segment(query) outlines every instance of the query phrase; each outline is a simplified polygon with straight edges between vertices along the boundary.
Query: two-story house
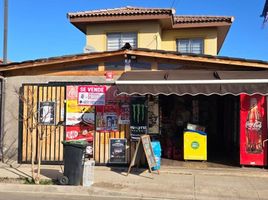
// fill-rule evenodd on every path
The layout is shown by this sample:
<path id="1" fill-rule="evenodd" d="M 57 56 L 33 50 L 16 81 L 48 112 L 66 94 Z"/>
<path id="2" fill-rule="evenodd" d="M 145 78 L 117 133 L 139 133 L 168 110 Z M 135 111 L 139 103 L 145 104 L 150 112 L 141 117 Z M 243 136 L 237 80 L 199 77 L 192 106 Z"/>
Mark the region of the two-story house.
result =
<path id="1" fill-rule="evenodd" d="M 233 21 L 233 17 L 211 16 L 177 16 L 174 9 L 125 7 L 121 8 L 68 13 L 67 17 L 72 24 L 85 34 L 86 42 L 83 54 L 54 57 L 4 65 L 0 70 L 5 78 L 3 83 L 5 94 L 4 98 L 3 132 L 6 137 L 3 142 L 5 151 L 7 157 L 18 156 L 18 162 L 30 162 L 32 149 L 38 149 L 42 142 L 41 157 L 43 163 L 51 163 L 62 162 L 63 152 L 62 140 L 88 140 L 92 146 L 87 149 L 90 156 L 94 158 L 97 164 L 128 164 L 135 153 L 136 140 L 143 134 L 147 134 L 161 143 L 163 163 L 173 160 L 207 160 L 211 162 L 247 165 L 266 165 L 265 155 L 267 148 L 260 145 L 267 138 L 266 127 L 266 99 L 268 84 L 268 63 L 263 61 L 217 56 L 222 46 Z M 37 140 L 40 127 L 45 128 L 43 141 Z M 19 96 L 13 92 L 14 88 L 21 91 Z M 32 143 L 32 136 L 36 142 Z M 33 129 L 33 124 L 38 124 Z"/>

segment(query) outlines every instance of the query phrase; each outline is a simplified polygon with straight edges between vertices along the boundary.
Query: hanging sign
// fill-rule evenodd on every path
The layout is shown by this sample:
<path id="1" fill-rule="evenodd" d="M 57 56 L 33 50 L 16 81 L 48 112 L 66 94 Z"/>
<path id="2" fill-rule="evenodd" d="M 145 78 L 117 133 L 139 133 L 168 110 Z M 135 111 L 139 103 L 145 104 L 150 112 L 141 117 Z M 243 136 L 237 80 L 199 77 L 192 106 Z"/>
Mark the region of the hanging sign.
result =
<path id="1" fill-rule="evenodd" d="M 109 162 L 112 163 L 127 163 L 126 156 L 126 151 L 127 139 L 123 139 L 111 138 L 110 141 L 110 146 L 109 153 L 110 157 Z"/>
<path id="2" fill-rule="evenodd" d="M 78 105 L 105 105 L 105 100 L 106 86 L 92 85 L 86 85 L 84 86 L 78 86 Z"/>
<path id="3" fill-rule="evenodd" d="M 147 113 L 148 109 L 147 104 L 147 99 L 144 97 L 134 97 L 131 99 L 130 118 L 130 124 L 131 138 L 134 139 L 139 139 L 140 135 L 148 133 L 147 132 Z"/>
<path id="4" fill-rule="evenodd" d="M 114 77 L 113 71 L 108 71 L 106 72 L 105 73 L 105 77 L 106 81 L 112 81 Z"/>

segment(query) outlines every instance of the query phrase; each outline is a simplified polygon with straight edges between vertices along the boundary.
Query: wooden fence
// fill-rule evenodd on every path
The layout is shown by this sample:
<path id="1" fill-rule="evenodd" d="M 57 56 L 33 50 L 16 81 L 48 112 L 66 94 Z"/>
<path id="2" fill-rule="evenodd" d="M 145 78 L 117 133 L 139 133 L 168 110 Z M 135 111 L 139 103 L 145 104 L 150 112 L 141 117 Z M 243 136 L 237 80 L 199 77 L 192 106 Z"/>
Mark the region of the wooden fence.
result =
<path id="1" fill-rule="evenodd" d="M 22 111 L 21 115 L 20 141 L 21 156 L 20 162 L 25 163 L 31 163 L 31 153 L 33 148 L 35 148 L 37 153 L 39 144 L 37 136 L 38 132 L 38 128 L 35 124 L 38 117 L 38 107 L 40 102 L 56 102 L 56 121 L 55 125 L 49 125 L 45 126 L 45 135 L 41 152 L 41 157 L 42 163 L 54 164 L 63 162 L 63 146 L 61 142 L 65 139 L 65 126 L 64 126 L 66 110 L 65 105 L 66 89 L 66 85 L 37 84 L 26 84 L 22 86 L 21 101 L 21 105 Z M 103 165 L 109 163 L 109 138 L 128 138 L 127 153 L 127 163 L 129 163 L 135 151 L 135 143 L 130 143 L 130 134 L 129 125 L 119 125 L 119 131 L 101 132 L 94 132 L 94 158 L 97 164 Z M 35 141 L 32 148 L 31 140 L 32 139 Z M 30 127 L 34 127 L 32 132 L 30 131 Z M 37 160 L 36 156 L 35 160 Z"/>

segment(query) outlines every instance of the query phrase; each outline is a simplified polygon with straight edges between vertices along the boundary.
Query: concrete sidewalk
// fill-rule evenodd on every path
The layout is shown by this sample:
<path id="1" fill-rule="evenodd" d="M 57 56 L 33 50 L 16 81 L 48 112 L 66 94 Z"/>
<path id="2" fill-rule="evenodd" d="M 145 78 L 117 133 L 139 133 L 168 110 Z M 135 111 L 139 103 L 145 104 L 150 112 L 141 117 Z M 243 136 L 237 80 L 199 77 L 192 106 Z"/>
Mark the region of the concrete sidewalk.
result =
<path id="1" fill-rule="evenodd" d="M 266 169 L 252 168 L 230 168 L 226 169 L 220 168 L 195 169 L 191 168 L 175 167 L 167 167 L 163 166 L 160 171 L 160 175 L 155 173 L 151 174 L 146 170 L 132 170 L 130 175 L 126 177 L 126 168 L 95 167 L 94 185 L 88 188 L 79 186 L 70 186 L 42 185 L 38 186 L 34 185 L 0 183 L 0 192 L 25 192 L 52 193 L 64 195 L 93 196 L 113 196 L 114 198 L 122 196 L 145 198 L 170 199 L 259 199 L 268 199 L 268 172 Z M 23 177 L 28 177 L 30 174 L 30 165 L 20 165 L 12 167 L 2 164 L 0 167 L 0 178 L 16 179 Z M 63 175 L 61 166 L 50 166 L 44 165 L 41 172 L 44 179 L 56 179 Z"/>

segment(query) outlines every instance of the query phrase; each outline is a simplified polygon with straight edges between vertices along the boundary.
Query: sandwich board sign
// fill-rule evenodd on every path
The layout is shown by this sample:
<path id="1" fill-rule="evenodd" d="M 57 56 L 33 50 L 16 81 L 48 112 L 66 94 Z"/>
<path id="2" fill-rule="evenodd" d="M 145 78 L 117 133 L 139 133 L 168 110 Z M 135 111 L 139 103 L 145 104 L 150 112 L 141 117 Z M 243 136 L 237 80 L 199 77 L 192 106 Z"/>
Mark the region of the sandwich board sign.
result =
<path id="1" fill-rule="evenodd" d="M 151 172 L 152 172 L 152 168 L 157 166 L 157 165 L 154 154 L 152 148 L 150 137 L 149 135 L 142 135 L 138 141 L 135 152 L 130 164 L 127 175 L 130 173 L 132 167 L 136 165 L 138 168 L 142 155 L 144 155 L 145 153 L 146 160 L 148 164 L 149 170 Z M 157 171 L 159 175 L 159 171 L 157 169 Z"/>

